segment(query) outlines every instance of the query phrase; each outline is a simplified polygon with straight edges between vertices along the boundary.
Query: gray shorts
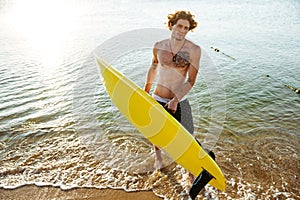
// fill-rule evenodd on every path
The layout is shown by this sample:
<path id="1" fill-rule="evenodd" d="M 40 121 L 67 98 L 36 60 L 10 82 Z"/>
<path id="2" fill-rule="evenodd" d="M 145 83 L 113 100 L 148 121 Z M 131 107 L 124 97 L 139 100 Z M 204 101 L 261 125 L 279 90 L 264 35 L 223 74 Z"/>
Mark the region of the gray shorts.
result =
<path id="1" fill-rule="evenodd" d="M 180 101 L 176 111 L 175 113 L 170 112 L 165 106 L 166 102 L 164 102 L 157 100 L 177 121 L 179 121 L 188 132 L 193 135 L 194 131 L 194 127 L 192 114 L 191 107 L 188 100 L 187 99 L 183 99 L 185 100 Z"/>
<path id="2" fill-rule="evenodd" d="M 181 110 L 181 124 L 187 129 L 189 133 L 193 135 L 194 133 L 194 127 L 192 114 L 191 107 L 188 100 L 186 99 L 180 102 Z"/>

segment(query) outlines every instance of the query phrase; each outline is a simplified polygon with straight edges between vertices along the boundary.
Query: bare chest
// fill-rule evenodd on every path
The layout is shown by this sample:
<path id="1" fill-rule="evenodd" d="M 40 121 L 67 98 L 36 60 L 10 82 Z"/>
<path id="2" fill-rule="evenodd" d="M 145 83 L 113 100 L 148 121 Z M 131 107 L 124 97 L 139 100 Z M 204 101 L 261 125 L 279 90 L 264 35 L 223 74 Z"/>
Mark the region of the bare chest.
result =
<path id="1" fill-rule="evenodd" d="M 178 69 L 179 70 L 187 70 L 187 69 L 190 65 L 190 54 L 189 52 L 184 50 L 180 51 L 175 54 L 169 50 L 160 50 L 158 53 L 158 60 L 162 67 L 173 67 Z"/>

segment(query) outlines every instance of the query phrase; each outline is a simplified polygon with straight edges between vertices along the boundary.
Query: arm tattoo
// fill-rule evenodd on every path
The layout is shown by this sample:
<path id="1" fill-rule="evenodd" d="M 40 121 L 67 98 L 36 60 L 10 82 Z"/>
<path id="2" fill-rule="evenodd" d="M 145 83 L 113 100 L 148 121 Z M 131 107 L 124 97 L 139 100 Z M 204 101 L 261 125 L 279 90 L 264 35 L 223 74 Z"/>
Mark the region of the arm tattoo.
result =
<path id="1" fill-rule="evenodd" d="M 152 67 L 155 68 L 157 67 L 158 63 L 158 62 L 154 57 L 152 60 Z"/>

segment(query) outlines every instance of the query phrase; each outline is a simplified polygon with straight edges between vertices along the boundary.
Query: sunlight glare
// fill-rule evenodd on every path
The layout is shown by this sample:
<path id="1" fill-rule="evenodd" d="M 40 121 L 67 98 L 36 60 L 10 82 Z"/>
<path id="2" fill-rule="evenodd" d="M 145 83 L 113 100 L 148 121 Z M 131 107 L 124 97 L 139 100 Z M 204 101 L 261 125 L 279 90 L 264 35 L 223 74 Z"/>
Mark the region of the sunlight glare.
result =
<path id="1" fill-rule="evenodd" d="M 41 73 L 49 74 L 53 74 L 57 68 L 63 63 L 63 57 L 68 36 L 70 36 L 74 27 L 74 23 L 79 14 L 79 7 L 70 1 L 50 0 L 17 0 L 14 4 L 6 17 L 6 20 L 9 26 L 13 28 L 17 36 L 22 38 L 25 42 L 27 50 L 36 56 L 41 63 Z"/>

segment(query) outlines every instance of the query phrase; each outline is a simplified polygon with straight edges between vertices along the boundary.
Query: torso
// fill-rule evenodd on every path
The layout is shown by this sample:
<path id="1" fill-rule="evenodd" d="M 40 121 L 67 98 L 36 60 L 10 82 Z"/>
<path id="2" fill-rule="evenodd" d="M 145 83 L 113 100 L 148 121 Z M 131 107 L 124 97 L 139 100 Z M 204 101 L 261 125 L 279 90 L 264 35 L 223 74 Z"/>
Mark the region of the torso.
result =
<path id="1" fill-rule="evenodd" d="M 163 40 L 157 44 L 157 54 L 158 64 L 157 79 L 157 83 L 153 93 L 161 97 L 166 98 L 172 99 L 176 94 L 176 90 L 180 89 L 184 83 L 186 79 L 191 60 L 190 61 L 191 48 L 194 44 L 187 39 L 183 47 L 177 54 L 175 63 L 173 60 L 174 53 L 171 53 L 169 40 Z"/>

